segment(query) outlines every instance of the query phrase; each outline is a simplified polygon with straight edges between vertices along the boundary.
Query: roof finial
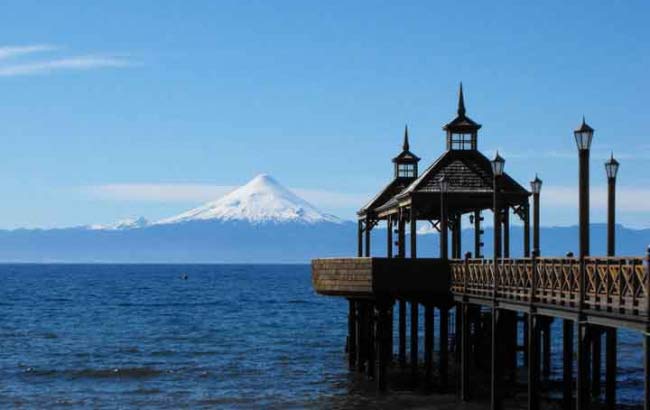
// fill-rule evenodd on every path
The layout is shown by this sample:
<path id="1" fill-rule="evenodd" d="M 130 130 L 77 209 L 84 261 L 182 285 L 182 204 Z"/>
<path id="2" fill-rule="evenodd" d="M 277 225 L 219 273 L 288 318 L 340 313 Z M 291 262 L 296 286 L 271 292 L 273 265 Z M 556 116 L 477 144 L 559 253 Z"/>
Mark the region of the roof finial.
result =
<path id="1" fill-rule="evenodd" d="M 409 147 L 408 132 L 408 125 L 405 125 L 404 137 L 403 148 L 404 151 L 409 151 Z"/>
<path id="2" fill-rule="evenodd" d="M 458 110 L 458 114 L 460 117 L 464 117 L 466 112 L 465 108 L 463 90 L 463 86 L 461 81 L 460 84 L 459 93 Z"/>

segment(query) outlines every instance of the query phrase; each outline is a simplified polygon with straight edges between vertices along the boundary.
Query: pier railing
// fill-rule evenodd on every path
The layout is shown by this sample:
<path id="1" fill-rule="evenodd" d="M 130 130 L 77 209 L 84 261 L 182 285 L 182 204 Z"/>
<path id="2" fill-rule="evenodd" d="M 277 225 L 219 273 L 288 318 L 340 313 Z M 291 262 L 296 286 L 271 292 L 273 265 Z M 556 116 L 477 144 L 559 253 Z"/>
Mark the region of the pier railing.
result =
<path id="1" fill-rule="evenodd" d="M 453 293 L 458 294 L 504 300 L 553 305 L 586 310 L 648 316 L 650 312 L 650 277 L 648 264 L 644 258 L 636 257 L 622 257 L 594 258 L 589 257 L 582 261 L 577 258 L 536 258 L 502 259 L 495 265 L 493 260 L 479 259 L 451 260 L 451 288 Z"/>

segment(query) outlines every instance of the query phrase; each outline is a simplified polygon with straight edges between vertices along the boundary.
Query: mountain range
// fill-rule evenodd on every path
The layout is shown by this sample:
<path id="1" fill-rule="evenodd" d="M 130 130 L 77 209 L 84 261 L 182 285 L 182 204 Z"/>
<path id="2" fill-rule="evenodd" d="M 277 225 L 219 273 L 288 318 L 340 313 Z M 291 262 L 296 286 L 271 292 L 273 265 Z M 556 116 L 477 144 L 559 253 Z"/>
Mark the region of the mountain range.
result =
<path id="1" fill-rule="evenodd" d="M 152 222 L 144 218 L 126 219 L 110 225 L 95 225 L 55 229 L 32 229 L 0 230 L 0 262 L 137 263 L 305 263 L 316 257 L 356 255 L 357 227 L 355 222 L 345 221 L 323 212 L 283 186 L 269 175 L 263 174 L 219 199 L 177 215 Z M 541 229 L 541 254 L 560 256 L 577 249 L 578 229 L 573 227 L 545 227 Z M 635 230 L 617 225 L 617 254 L 642 255 L 650 239 L 650 230 Z M 419 256 L 437 256 L 439 235 L 435 234 L 421 234 L 418 240 Z M 595 223 L 591 228 L 592 255 L 603 254 L 605 249 L 606 227 Z M 384 256 L 386 252 L 386 229 L 376 228 L 372 233 L 372 255 Z M 523 233 L 521 227 L 511 227 L 511 256 L 520 256 Z M 472 250 L 473 232 L 468 229 L 463 231 L 463 250 Z M 483 238 L 485 255 L 489 255 L 492 248 L 490 229 L 486 229 Z"/>

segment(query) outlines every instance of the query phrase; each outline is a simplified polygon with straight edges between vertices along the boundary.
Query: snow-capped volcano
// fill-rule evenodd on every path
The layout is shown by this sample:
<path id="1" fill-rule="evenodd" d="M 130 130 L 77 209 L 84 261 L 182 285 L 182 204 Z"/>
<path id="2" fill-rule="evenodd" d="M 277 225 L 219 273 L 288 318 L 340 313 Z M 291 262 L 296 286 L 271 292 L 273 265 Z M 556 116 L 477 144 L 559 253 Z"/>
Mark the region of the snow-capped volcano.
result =
<path id="1" fill-rule="evenodd" d="M 265 174 L 260 174 L 246 184 L 219 199 L 173 217 L 161 220 L 156 224 L 168 224 L 202 220 L 245 221 L 256 224 L 263 223 L 281 223 L 294 222 L 308 224 L 324 222 L 341 223 L 339 219 L 334 216 L 324 213 L 280 184 L 272 176 Z"/>

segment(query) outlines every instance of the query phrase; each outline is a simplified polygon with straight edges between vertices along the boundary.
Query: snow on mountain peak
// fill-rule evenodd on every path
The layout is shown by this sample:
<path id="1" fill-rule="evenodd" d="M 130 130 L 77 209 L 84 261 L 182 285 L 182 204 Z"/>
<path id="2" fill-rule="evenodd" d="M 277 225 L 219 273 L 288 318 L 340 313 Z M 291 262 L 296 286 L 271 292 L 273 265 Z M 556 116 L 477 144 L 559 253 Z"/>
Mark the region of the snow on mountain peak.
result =
<path id="1" fill-rule="evenodd" d="M 159 221 L 158 224 L 168 224 L 200 220 L 245 221 L 253 223 L 274 223 L 295 222 L 311 224 L 321 222 L 341 223 L 339 219 L 331 215 L 323 213 L 312 205 L 283 186 L 268 174 L 260 174 L 244 185 L 238 188 L 221 198 L 176 216 Z"/>
<path id="2" fill-rule="evenodd" d="M 88 229 L 95 230 L 125 230 L 129 229 L 142 228 L 148 226 L 150 223 L 146 218 L 142 217 L 136 218 L 129 218 L 121 220 L 113 224 L 109 225 L 92 225 L 88 226 Z"/>

